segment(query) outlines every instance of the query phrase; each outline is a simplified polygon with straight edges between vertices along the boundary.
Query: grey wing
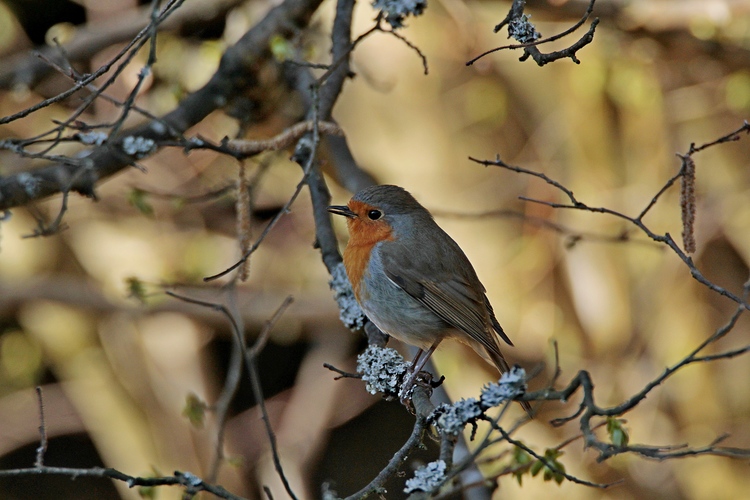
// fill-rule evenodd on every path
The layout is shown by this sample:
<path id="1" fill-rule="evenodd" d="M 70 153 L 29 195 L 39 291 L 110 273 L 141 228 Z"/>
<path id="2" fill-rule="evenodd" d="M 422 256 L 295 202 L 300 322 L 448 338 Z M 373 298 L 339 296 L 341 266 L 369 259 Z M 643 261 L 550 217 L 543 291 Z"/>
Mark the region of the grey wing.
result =
<path id="1" fill-rule="evenodd" d="M 510 341 L 498 323 L 486 297 L 483 287 L 477 278 L 473 287 L 469 279 L 463 279 L 454 272 L 437 268 L 430 270 L 431 279 L 420 278 L 407 259 L 396 259 L 393 255 L 409 255 L 409 252 L 390 252 L 385 248 L 380 252 L 385 273 L 390 280 L 420 302 L 453 327 L 463 331 L 489 351 L 499 353 L 499 347 L 492 331 L 493 330 L 512 346 Z M 471 266 L 467 259 L 466 265 Z"/>

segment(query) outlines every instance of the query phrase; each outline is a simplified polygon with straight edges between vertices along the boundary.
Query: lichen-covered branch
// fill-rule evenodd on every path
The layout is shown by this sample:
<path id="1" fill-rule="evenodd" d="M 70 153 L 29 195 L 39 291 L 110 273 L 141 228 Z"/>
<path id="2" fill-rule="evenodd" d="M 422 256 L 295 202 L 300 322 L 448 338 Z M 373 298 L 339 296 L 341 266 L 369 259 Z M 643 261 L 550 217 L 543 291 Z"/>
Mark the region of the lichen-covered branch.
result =
<path id="1" fill-rule="evenodd" d="M 587 9 L 578 22 L 565 31 L 544 39 L 531 21 L 531 16 L 524 13 L 526 0 L 514 0 L 506 16 L 494 29 L 495 34 L 507 25 L 508 36 L 520 43 L 497 47 L 486 51 L 468 61 L 465 65 L 470 66 L 480 59 L 488 55 L 501 50 L 523 49 L 524 54 L 519 60 L 524 61 L 531 57 L 540 67 L 560 59 L 569 58 L 577 64 L 581 63 L 577 57 L 577 52 L 593 41 L 596 28 L 599 22 L 596 18 L 591 23 L 588 30 L 575 42 L 562 50 L 545 53 L 540 50 L 538 46 L 566 37 L 579 29 L 589 18 L 593 11 L 596 0 L 590 0 Z"/>

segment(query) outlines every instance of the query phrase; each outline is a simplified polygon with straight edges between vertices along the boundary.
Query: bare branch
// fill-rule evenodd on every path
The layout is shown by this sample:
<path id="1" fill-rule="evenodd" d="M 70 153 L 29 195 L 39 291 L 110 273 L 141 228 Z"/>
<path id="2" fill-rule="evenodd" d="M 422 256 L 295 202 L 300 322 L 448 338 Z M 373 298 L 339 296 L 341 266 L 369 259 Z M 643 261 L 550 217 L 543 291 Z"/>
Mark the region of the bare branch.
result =
<path id="1" fill-rule="evenodd" d="M 294 125 L 286 129 L 281 133 L 270 139 L 264 140 L 249 140 L 237 139 L 224 141 L 222 144 L 242 157 L 254 155 L 264 151 L 274 151 L 286 148 L 292 144 L 303 135 L 312 131 L 315 125 L 313 122 L 308 120 Z M 318 122 L 318 126 L 321 133 L 337 135 L 343 136 L 343 132 L 337 124 L 329 122 Z"/>
<path id="2" fill-rule="evenodd" d="M 120 171 L 137 160 L 154 153 L 162 140 L 171 140 L 215 110 L 223 106 L 239 93 L 246 90 L 260 61 L 270 57 L 267 51 L 268 41 L 272 35 L 291 36 L 298 25 L 304 25 L 320 4 L 320 0 L 288 0 L 274 8 L 254 27 L 223 55 L 219 68 L 206 85 L 188 96 L 175 109 L 158 120 L 124 131 L 117 136 L 83 154 L 73 165 L 58 163 L 28 172 L 24 172 L 0 178 L 0 210 L 22 205 L 67 190 L 93 197 L 98 182 Z M 128 138 L 135 138 L 152 143 L 154 148 L 128 152 L 123 146 Z M 87 78 L 77 88 L 83 88 L 94 80 Z"/>
<path id="3" fill-rule="evenodd" d="M 586 486 L 602 489 L 606 489 L 621 483 L 623 481 L 618 481 L 611 483 L 596 483 L 584 480 L 569 474 L 558 468 L 546 458 L 535 451 L 520 441 L 514 439 L 501 427 L 496 424 L 494 426 L 500 433 L 507 442 L 522 449 L 541 462 L 549 469 L 562 476 L 566 479 L 572 482 Z"/>
<path id="4" fill-rule="evenodd" d="M 536 172 L 522 167 L 510 165 L 500 159 L 499 154 L 494 161 L 486 160 L 481 160 L 471 157 L 468 159 L 485 166 L 498 166 L 517 173 L 525 174 L 539 178 L 556 188 L 565 193 L 573 205 L 577 206 L 581 205 L 575 197 L 573 192 L 560 183 L 550 178 L 545 174 L 540 172 Z"/>
<path id="5" fill-rule="evenodd" d="M 131 40 L 151 21 L 151 7 L 145 6 L 136 11 L 125 13 L 117 17 L 77 27 L 74 37 L 63 45 L 56 47 L 41 47 L 15 56 L 0 69 L 0 88 L 8 89 L 21 85 L 32 86 L 51 73 L 56 66 L 67 65 L 69 61 L 86 61 L 104 48 L 114 44 Z M 221 18 L 232 8 L 241 2 L 239 0 L 204 0 L 200 2 L 188 2 L 161 24 L 163 30 L 175 30 L 186 24 L 194 21 Z"/>
<path id="6" fill-rule="evenodd" d="M 382 494 L 385 482 L 397 472 L 410 453 L 418 446 L 421 441 L 423 432 L 426 428 L 426 421 L 422 418 L 417 418 L 409 438 L 393 457 L 385 468 L 366 486 L 354 494 L 347 497 L 345 500 L 356 500 L 364 498 L 372 494 Z"/>
<path id="7" fill-rule="evenodd" d="M 340 375 L 334 378 L 337 380 L 344 378 L 348 378 L 361 379 L 362 377 L 360 374 L 347 372 L 336 367 L 328 363 L 324 363 L 323 366 L 329 370 L 339 374 Z"/>
<path id="8" fill-rule="evenodd" d="M 284 487 L 289 495 L 293 500 L 297 499 L 283 471 L 278 451 L 275 433 L 273 431 L 263 395 L 257 363 L 257 357 L 264 347 L 266 343 L 271 330 L 293 300 L 291 296 L 287 297 L 278 308 L 271 318 L 265 324 L 254 345 L 247 349 L 245 345 L 244 330 L 242 330 L 239 316 L 235 315 L 225 306 L 221 304 L 194 299 L 179 295 L 173 292 L 167 291 L 167 295 L 189 303 L 211 308 L 224 314 L 230 322 L 236 339 L 241 348 L 246 366 L 250 375 L 250 379 L 255 399 L 261 411 L 267 434 L 270 443 L 274 466 Z"/>
<path id="9" fill-rule="evenodd" d="M 245 360 L 250 376 L 254 396 L 261 410 L 266 431 L 270 443 L 274 465 L 279 477 L 283 484 L 286 491 L 293 500 L 297 500 L 296 496 L 292 490 L 288 480 L 284 474 L 279 455 L 277 443 L 275 434 L 272 428 L 260 382 L 260 375 L 257 363 L 257 356 L 266 344 L 270 332 L 275 324 L 291 303 L 292 299 L 290 296 L 281 304 L 271 319 L 267 321 L 264 327 L 253 346 L 249 349 L 244 350 L 245 356 Z M 236 333 L 241 336 L 241 331 Z"/>
<path id="10" fill-rule="evenodd" d="M 524 55 L 519 59 L 523 61 L 530 57 L 540 66 L 560 59 L 569 58 L 577 64 L 581 63 L 576 56 L 576 52 L 592 42 L 599 19 L 593 19 L 588 31 L 577 41 L 565 49 L 549 53 L 543 53 L 537 48 L 541 45 L 566 37 L 579 29 L 588 19 L 593 11 L 596 0 L 591 0 L 585 12 L 578 22 L 566 30 L 548 38 L 542 38 L 535 28 L 529 21 L 529 16 L 524 14 L 525 0 L 514 0 L 504 20 L 492 30 L 496 33 L 505 26 L 508 26 L 509 38 L 513 37 L 523 43 L 514 44 L 493 48 L 468 61 L 465 66 L 471 66 L 478 60 L 492 53 L 502 50 L 524 49 Z"/>
<path id="11" fill-rule="evenodd" d="M 72 480 L 83 477 L 109 478 L 126 483 L 129 488 L 140 486 L 152 486 L 179 485 L 184 487 L 186 491 L 191 496 L 201 491 L 206 491 L 219 498 L 230 500 L 245 500 L 244 498 L 233 494 L 220 486 L 207 483 L 190 472 L 175 471 L 174 476 L 146 477 L 131 476 L 113 468 L 94 467 L 90 468 L 74 468 L 41 466 L 32 468 L 0 470 L 0 477 L 14 477 L 48 475 L 58 475 L 70 477 Z"/>
<path id="12" fill-rule="evenodd" d="M 534 199 L 522 196 L 519 199 L 559 209 L 572 209 L 605 214 L 627 221 L 632 224 L 654 241 L 665 245 L 673 251 L 688 267 L 694 279 L 711 290 L 724 296 L 736 303 L 750 309 L 750 304 L 743 298 L 708 280 L 695 265 L 691 258 L 683 251 L 668 232 L 662 235 L 655 233 L 641 220 L 655 204 L 662 194 L 682 175 L 683 171 L 672 177 L 662 186 L 636 218 L 606 207 L 596 207 L 590 206 L 576 199 L 571 190 L 543 173 L 533 171 L 520 167 L 509 165 L 498 158 L 494 161 L 486 160 L 478 160 L 470 157 L 469 159 L 486 166 L 491 165 L 498 166 L 511 171 L 529 175 L 540 178 L 565 194 L 571 203 L 558 203 Z M 694 152 L 703 150 L 709 147 L 737 140 L 743 132 L 750 132 L 750 125 L 746 121 L 742 127 L 714 141 L 705 144 L 697 148 L 691 145 L 690 151 Z"/>
<path id="13" fill-rule="evenodd" d="M 46 452 L 48 445 L 45 417 L 44 409 L 43 392 L 41 386 L 36 386 L 36 392 L 38 400 L 40 424 L 39 426 L 40 438 L 40 444 L 36 451 L 35 468 L 43 467 L 44 463 L 44 455 Z"/>
<path id="14" fill-rule="evenodd" d="M 452 212 L 438 210 L 429 210 L 436 217 L 475 220 L 490 218 L 502 218 L 517 219 L 524 223 L 532 226 L 550 230 L 566 237 L 566 248 L 570 249 L 582 242 L 624 243 L 645 245 L 655 249 L 663 249 L 658 243 L 644 239 L 633 238 L 628 230 L 624 230 L 617 234 L 611 235 L 576 230 L 568 226 L 540 217 L 530 215 L 524 212 L 510 209 L 500 209 L 474 213 Z"/>

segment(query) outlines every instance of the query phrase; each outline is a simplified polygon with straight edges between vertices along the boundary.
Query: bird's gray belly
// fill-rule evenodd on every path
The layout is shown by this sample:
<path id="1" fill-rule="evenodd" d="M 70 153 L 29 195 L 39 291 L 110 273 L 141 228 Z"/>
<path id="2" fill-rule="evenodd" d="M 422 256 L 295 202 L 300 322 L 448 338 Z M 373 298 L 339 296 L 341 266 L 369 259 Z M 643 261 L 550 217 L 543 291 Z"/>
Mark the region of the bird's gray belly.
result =
<path id="1" fill-rule="evenodd" d="M 382 271 L 379 273 L 371 268 L 360 284 L 360 305 L 370 320 L 382 331 L 401 341 L 427 350 L 438 338 L 445 337 L 452 328 L 448 324 L 424 305 L 395 284 Z"/>

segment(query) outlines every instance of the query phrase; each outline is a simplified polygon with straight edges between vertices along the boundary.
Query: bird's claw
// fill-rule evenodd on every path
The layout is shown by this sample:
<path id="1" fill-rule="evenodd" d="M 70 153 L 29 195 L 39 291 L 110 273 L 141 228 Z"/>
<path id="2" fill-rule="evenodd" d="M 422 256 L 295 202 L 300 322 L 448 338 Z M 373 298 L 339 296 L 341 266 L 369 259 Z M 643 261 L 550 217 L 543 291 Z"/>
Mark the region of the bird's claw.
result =
<path id="1" fill-rule="evenodd" d="M 434 376 L 429 372 L 425 371 L 421 371 L 416 373 L 411 372 L 407 372 L 409 375 L 402 385 L 399 391 L 399 398 L 401 403 L 409 409 L 414 390 L 418 386 L 427 388 L 430 394 L 434 388 L 440 387 L 446 377 L 442 376 L 437 380 L 434 380 Z"/>
<path id="2" fill-rule="evenodd" d="M 428 382 L 431 388 L 434 389 L 440 386 L 441 386 L 445 379 L 445 375 L 441 375 L 441 377 L 437 380 L 433 380 L 431 375 L 429 380 Z"/>

